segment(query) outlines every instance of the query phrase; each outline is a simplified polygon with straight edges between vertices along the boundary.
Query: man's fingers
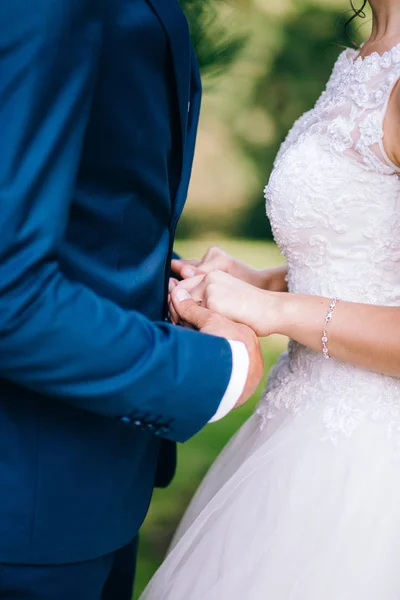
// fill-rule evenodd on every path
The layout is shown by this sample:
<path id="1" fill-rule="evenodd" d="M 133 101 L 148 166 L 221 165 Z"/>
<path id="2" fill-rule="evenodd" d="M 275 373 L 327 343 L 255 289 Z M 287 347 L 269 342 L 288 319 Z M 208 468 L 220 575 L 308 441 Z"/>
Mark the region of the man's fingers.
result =
<path id="1" fill-rule="evenodd" d="M 183 289 L 188 292 L 192 300 L 199 304 L 203 303 L 204 298 L 206 291 L 205 275 L 200 276 L 196 277 L 190 279 L 181 281 L 179 284 L 179 289 Z"/>
<path id="2" fill-rule="evenodd" d="M 197 304 L 191 297 L 188 291 L 178 286 L 171 294 L 171 302 L 175 311 L 181 320 L 190 324 L 200 330 L 207 324 L 212 314 L 209 310 Z"/>
<path id="3" fill-rule="evenodd" d="M 175 325 L 179 323 L 179 316 L 176 311 L 172 302 L 171 296 L 170 294 L 168 302 L 169 314 L 171 322 L 175 324 Z"/>
<path id="4" fill-rule="evenodd" d="M 170 278 L 169 281 L 169 293 L 171 293 L 174 288 L 179 284 L 179 282 L 178 280 L 174 278 Z"/>

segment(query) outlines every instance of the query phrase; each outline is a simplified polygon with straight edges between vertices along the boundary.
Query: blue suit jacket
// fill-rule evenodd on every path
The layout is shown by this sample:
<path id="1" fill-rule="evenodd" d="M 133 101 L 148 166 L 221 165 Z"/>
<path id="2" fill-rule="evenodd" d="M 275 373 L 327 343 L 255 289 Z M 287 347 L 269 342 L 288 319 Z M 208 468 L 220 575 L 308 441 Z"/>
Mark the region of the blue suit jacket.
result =
<path id="1" fill-rule="evenodd" d="M 165 484 L 174 470 L 173 442 L 186 440 L 198 432 L 215 412 L 228 383 L 231 371 L 231 351 L 227 341 L 170 326 L 166 321 L 166 290 L 175 228 L 187 195 L 200 103 L 200 81 L 186 21 L 176 0 L 14 0 L 0 3 L 0 507 L 0 563 L 58 563 L 83 560 L 109 552 L 132 539 L 145 517 L 157 471 Z"/>

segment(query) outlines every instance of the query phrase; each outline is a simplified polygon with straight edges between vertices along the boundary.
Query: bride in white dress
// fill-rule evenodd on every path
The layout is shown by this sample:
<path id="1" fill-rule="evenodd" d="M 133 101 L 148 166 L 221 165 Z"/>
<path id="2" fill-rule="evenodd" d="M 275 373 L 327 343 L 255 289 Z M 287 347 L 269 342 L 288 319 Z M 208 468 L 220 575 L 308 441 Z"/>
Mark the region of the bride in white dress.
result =
<path id="1" fill-rule="evenodd" d="M 179 528 L 167 558 L 141 598 L 147 600 L 400 600 L 400 141 L 400 0 L 370 0 L 374 15 L 372 38 L 358 51 L 347 49 L 340 55 L 326 89 L 314 108 L 297 122 L 279 152 L 266 193 L 267 210 L 276 240 L 287 260 L 287 270 L 255 272 L 214 248 L 200 264 L 182 263 L 182 271 L 210 272 L 188 279 L 172 292 L 171 311 L 182 314 L 176 291 L 184 287 L 204 306 L 251 326 L 261 337 L 277 332 L 290 337 L 289 349 L 272 370 L 265 393 L 256 411 L 221 454 L 200 487 Z"/>

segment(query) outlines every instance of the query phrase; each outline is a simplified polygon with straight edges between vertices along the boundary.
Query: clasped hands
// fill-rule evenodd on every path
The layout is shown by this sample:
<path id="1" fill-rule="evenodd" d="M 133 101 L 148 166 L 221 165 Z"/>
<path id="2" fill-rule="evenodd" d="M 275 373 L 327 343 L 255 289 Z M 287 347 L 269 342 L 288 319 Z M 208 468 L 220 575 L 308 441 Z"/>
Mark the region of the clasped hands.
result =
<path id="1" fill-rule="evenodd" d="M 263 361 L 258 338 L 269 335 L 274 332 L 275 316 L 277 305 L 277 294 L 258 287 L 259 272 L 241 263 L 218 248 L 211 248 L 201 261 L 189 260 L 172 260 L 172 269 L 182 280 L 171 279 L 169 290 L 169 309 L 172 322 L 233 341 L 240 341 L 246 345 L 250 360 L 250 369 L 247 384 L 238 405 L 242 404 L 255 392 L 263 373 Z"/>
<path id="2" fill-rule="evenodd" d="M 218 248 L 212 247 L 201 260 L 172 260 L 172 271 L 181 277 L 182 282 L 172 278 L 170 282 L 169 307 L 172 323 L 198 328 L 191 320 L 187 320 L 187 314 L 182 314 L 181 300 L 192 300 L 199 306 L 221 315 L 234 322 L 246 325 L 254 331 L 258 337 L 266 337 L 273 333 L 278 321 L 277 314 L 278 303 L 276 294 L 260 287 L 260 279 L 259 272 L 233 258 Z"/>

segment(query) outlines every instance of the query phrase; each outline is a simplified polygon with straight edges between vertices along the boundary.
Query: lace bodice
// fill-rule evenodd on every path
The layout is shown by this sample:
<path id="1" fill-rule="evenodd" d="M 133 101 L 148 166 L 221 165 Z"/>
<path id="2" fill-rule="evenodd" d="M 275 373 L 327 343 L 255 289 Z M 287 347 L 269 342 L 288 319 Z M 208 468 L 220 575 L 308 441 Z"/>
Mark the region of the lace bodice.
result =
<path id="1" fill-rule="evenodd" d="M 287 259 L 289 291 L 339 298 L 343 300 L 384 305 L 400 305 L 400 170 L 390 161 L 384 148 L 383 124 L 390 96 L 400 76 L 400 44 L 381 56 L 376 53 L 365 58 L 357 57 L 357 51 L 349 49 L 340 54 L 326 88 L 314 108 L 297 121 L 279 151 L 269 183 L 265 189 L 266 204 L 275 239 Z M 390 416 L 391 430 L 398 430 L 400 440 L 400 380 L 365 371 L 334 360 L 326 361 L 322 356 L 290 341 L 289 353 L 283 355 L 271 374 L 267 390 L 258 410 L 264 424 L 282 405 L 300 415 L 313 406 L 324 406 L 325 420 L 330 437 L 351 433 L 359 423 L 368 418 L 382 418 Z"/>

